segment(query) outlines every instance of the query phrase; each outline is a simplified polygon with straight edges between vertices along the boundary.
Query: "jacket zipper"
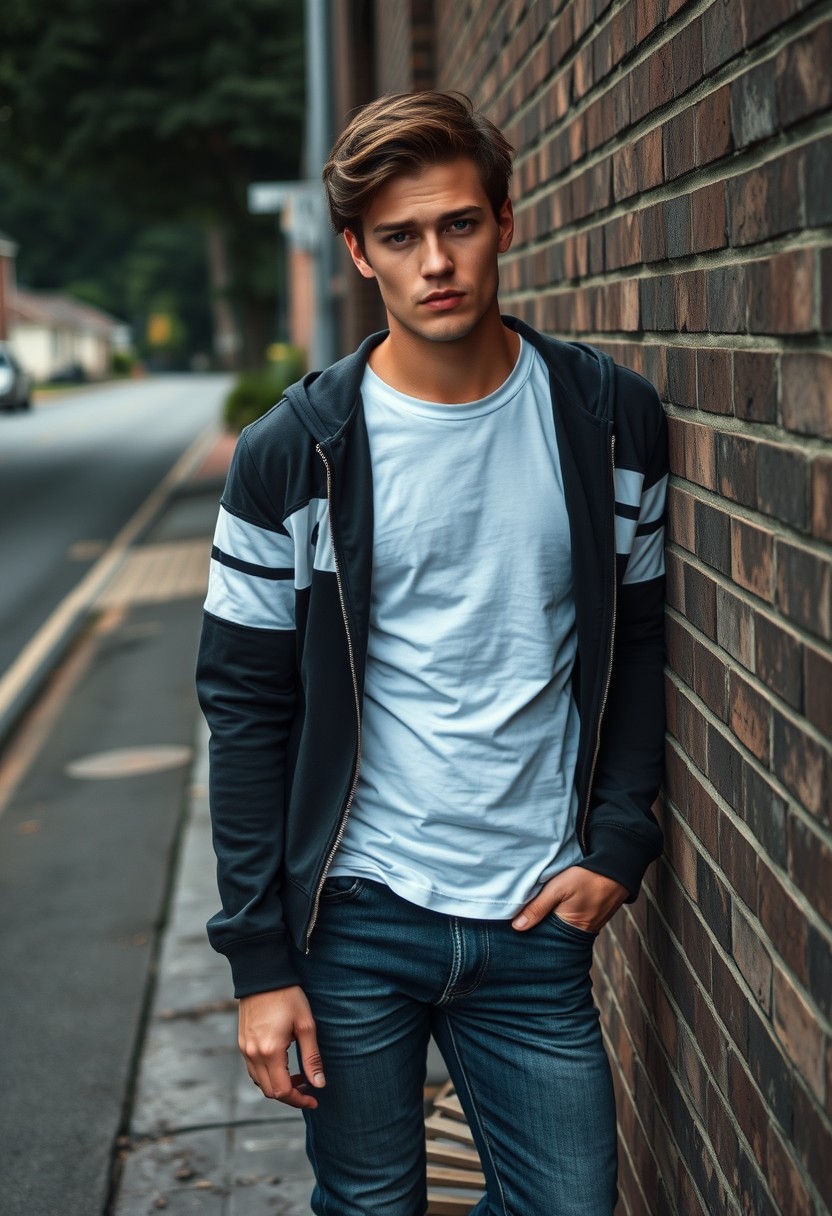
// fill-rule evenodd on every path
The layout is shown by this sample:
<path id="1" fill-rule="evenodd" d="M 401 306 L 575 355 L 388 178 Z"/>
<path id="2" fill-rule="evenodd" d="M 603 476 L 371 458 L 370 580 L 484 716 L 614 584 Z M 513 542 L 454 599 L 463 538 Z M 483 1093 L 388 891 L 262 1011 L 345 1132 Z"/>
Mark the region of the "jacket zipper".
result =
<path id="1" fill-rule="evenodd" d="M 610 635 L 609 656 L 606 679 L 597 725 L 595 744 L 580 832 L 580 841 L 583 854 L 587 852 L 586 832 L 589 813 L 589 807 L 596 764 L 600 747 L 602 723 L 608 696 L 612 674 L 616 621 L 617 599 L 617 571 L 615 537 L 615 498 L 614 463 L 615 435 L 611 436 L 610 463 L 612 485 L 613 538 L 612 549 L 613 572 L 612 585 L 612 618 Z"/>
<path id="2" fill-rule="evenodd" d="M 312 914 L 306 937 L 306 953 L 309 953 L 311 936 L 317 920 L 322 889 L 336 852 L 343 839 L 351 806 L 356 792 L 360 765 L 362 737 L 361 733 L 362 727 L 360 709 L 360 698 L 353 645 L 343 589 L 340 564 L 335 543 L 332 519 L 332 500 L 331 496 L 332 482 L 331 467 L 321 445 L 317 443 L 316 451 L 322 460 L 326 471 L 327 498 L 334 566 L 340 604 L 346 635 L 350 669 L 353 685 L 357 732 L 356 758 L 352 781 L 334 844 L 328 855 L 316 890 Z"/>

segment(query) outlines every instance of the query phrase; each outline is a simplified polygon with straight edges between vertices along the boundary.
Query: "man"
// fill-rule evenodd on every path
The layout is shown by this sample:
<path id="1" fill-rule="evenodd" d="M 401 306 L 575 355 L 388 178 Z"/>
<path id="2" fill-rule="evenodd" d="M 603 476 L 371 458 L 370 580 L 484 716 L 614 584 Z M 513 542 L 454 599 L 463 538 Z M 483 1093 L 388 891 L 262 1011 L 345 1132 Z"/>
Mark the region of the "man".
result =
<path id="1" fill-rule="evenodd" d="M 212 810 L 223 910 L 208 924 L 212 942 L 231 962 L 240 1008 L 240 1043 L 250 1075 L 266 1096 L 303 1109 L 316 1184 L 312 1209 L 328 1216 L 419 1216 L 426 1210 L 422 1092 L 429 1035 L 439 1043 L 475 1137 L 488 1185 L 477 1214 L 610 1216 L 616 1200 L 615 1102 L 589 976 L 594 938 L 623 901 L 635 900 L 645 868 L 661 850 L 661 832 L 650 810 L 660 782 L 663 746 L 663 534 L 667 429 L 658 396 L 648 382 L 587 345 L 548 339 L 497 310 L 498 259 L 512 241 L 511 150 L 500 132 L 461 96 L 426 92 L 387 96 L 360 110 L 337 142 L 323 174 L 332 218 L 360 274 L 377 280 L 390 325 L 350 357 L 290 388 L 282 402 L 241 436 L 220 511 L 199 665 L 199 696 L 212 730 Z M 303 1071 L 290 1075 L 286 1052 L 294 1040 Z"/>

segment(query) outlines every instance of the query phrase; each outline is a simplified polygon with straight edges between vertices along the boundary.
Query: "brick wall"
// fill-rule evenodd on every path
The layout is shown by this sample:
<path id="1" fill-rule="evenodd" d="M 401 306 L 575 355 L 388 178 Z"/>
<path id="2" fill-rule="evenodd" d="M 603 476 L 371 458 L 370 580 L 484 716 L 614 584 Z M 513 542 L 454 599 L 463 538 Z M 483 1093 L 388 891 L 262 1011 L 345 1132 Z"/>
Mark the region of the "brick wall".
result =
<path id="1" fill-rule="evenodd" d="M 832 1208 L 832 837 L 830 815 L 832 776 L 832 245 L 832 11 L 829 4 L 751 0 L 576 0 L 572 4 L 477 1 L 438 7 L 437 83 L 469 92 L 516 144 L 517 237 L 502 270 L 503 306 L 550 333 L 591 341 L 656 383 L 670 416 L 672 475 L 668 556 L 668 782 L 660 813 L 668 845 L 639 902 L 618 914 L 599 941 L 594 979 L 614 1069 L 620 1119 L 622 1213 L 819 1214 Z"/>
<path id="2" fill-rule="evenodd" d="M 549 333 L 590 341 L 654 381 L 666 405 L 670 426 L 667 788 L 657 808 L 666 833 L 666 855 L 651 871 L 639 902 L 621 911 L 599 939 L 594 977 L 616 1083 L 620 1128 L 620 1213 L 820 1216 L 832 1208 L 832 548 L 832 4 L 782 0 L 463 0 L 435 5 L 435 83 L 469 92 L 516 144 L 516 239 L 501 272 L 503 306 Z M 375 89 L 411 87 L 409 56 L 417 34 L 408 6 L 377 0 L 377 59 L 386 65 Z"/>

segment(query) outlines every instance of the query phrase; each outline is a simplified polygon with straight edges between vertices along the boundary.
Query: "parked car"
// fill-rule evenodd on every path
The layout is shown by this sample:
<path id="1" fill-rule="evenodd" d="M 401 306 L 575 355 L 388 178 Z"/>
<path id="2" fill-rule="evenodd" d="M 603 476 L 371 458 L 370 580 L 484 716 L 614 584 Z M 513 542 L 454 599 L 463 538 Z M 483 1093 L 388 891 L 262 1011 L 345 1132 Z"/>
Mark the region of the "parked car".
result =
<path id="1" fill-rule="evenodd" d="M 22 368 L 6 344 L 0 343 L 0 409 L 7 411 L 26 410 L 31 407 L 31 378 Z"/>

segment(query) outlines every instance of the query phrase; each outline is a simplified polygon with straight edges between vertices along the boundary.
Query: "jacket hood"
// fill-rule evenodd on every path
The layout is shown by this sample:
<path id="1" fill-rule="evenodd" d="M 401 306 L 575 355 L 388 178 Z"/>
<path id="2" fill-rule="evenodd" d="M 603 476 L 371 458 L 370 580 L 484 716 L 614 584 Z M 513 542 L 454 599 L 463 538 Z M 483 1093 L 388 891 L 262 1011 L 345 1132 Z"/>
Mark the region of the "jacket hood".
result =
<path id="1" fill-rule="evenodd" d="M 337 439 L 350 420 L 357 405 L 364 372 L 371 350 L 388 336 L 388 330 L 382 330 L 368 336 L 354 352 L 321 371 L 307 373 L 302 379 L 286 389 L 284 396 L 317 442 L 331 442 Z M 562 400 L 569 400 L 599 422 L 611 420 L 613 406 L 612 393 L 614 364 L 610 356 L 585 343 L 564 341 L 543 335 L 513 316 L 503 315 L 503 323 L 535 347 L 543 357 Z"/>

